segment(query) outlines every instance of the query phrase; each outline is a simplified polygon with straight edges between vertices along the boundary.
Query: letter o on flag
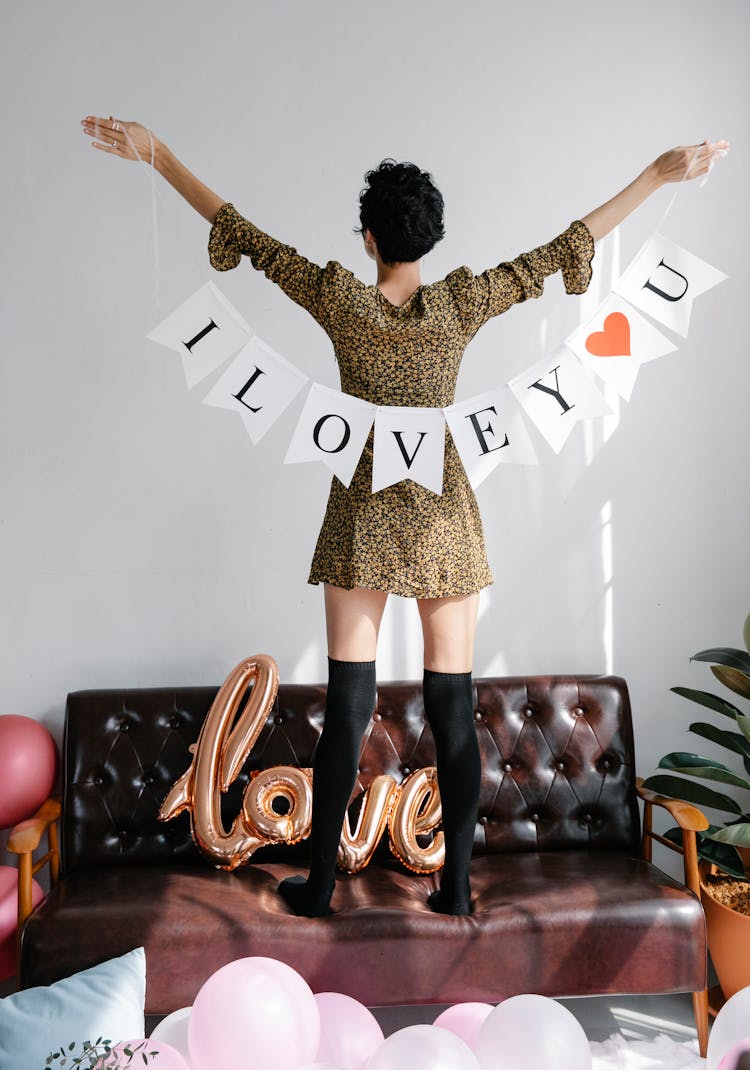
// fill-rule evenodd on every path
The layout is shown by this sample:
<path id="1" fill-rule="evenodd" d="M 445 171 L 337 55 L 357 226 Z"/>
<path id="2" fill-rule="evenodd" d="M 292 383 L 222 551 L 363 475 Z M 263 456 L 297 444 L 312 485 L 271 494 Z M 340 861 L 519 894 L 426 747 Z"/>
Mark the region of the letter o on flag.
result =
<path id="1" fill-rule="evenodd" d="M 351 436 L 351 430 L 349 424 L 343 416 L 335 413 L 323 415 L 316 423 L 313 432 L 313 440 L 317 448 L 323 452 L 331 454 L 340 452 L 345 449 Z M 340 420 L 343 426 L 342 432 L 339 444 L 329 447 L 322 444 L 321 437 L 325 425 L 328 420 Z M 330 438 L 326 435 L 327 440 Z"/>

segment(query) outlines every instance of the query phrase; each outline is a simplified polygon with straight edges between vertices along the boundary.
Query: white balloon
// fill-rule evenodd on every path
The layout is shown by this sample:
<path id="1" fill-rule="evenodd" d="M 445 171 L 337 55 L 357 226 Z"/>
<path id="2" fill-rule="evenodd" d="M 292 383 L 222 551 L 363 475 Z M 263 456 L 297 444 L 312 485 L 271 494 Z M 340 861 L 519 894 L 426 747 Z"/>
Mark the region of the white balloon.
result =
<path id="1" fill-rule="evenodd" d="M 160 1021 L 152 1032 L 149 1039 L 166 1043 L 176 1049 L 190 1065 L 190 1059 L 188 1047 L 188 1020 L 192 1007 L 186 1007 L 173 1012 Z"/>
<path id="2" fill-rule="evenodd" d="M 716 1070 L 724 1054 L 729 1049 L 747 1036 L 750 1029 L 750 986 L 746 986 L 735 993 L 721 1008 L 715 1018 L 709 1034 L 706 1063 L 706 1070 Z"/>
<path id="3" fill-rule="evenodd" d="M 504 999 L 486 1018 L 480 1029 L 475 1051 L 482 1070 L 592 1070 L 592 1053 L 586 1034 L 575 1016 L 556 1000 L 536 994 L 522 994 Z"/>
<path id="4" fill-rule="evenodd" d="M 441 1070 L 480 1070 L 476 1057 L 462 1039 L 437 1026 L 424 1024 L 406 1027 L 390 1035 L 373 1054 L 365 1065 L 367 1070 Z"/>
<path id="5" fill-rule="evenodd" d="M 317 1062 L 315 1063 L 310 1063 L 297 1068 L 297 1070 L 344 1070 L 346 1068 L 326 1062 Z"/>

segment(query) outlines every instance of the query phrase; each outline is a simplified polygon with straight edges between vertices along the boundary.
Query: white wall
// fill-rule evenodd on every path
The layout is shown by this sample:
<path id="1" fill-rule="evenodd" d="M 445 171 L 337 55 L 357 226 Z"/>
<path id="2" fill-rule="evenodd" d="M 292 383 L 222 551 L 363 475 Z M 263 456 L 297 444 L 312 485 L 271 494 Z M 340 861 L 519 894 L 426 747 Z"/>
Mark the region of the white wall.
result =
<path id="1" fill-rule="evenodd" d="M 431 170 L 446 200 L 446 237 L 422 265 L 426 283 L 465 263 L 477 271 L 539 244 L 618 192 L 656 155 L 676 145 L 727 137 L 733 146 L 704 189 L 684 184 L 663 232 L 731 277 L 696 303 L 689 337 L 675 353 L 642 370 L 632 400 L 605 422 L 578 428 L 558 458 L 547 449 L 540 469 L 501 469 L 478 492 L 496 584 L 484 594 L 474 674 L 614 671 L 629 680 L 634 708 L 640 774 L 649 774 L 661 752 L 689 745 L 685 730 L 694 712 L 668 690 L 674 683 L 711 688 L 709 669 L 687 661 L 702 646 L 737 643 L 750 600 L 747 563 L 750 505 L 747 488 L 749 366 L 743 313 L 747 243 L 748 9 L 742 0 L 578 3 L 417 0 L 187 3 L 132 0 L 127 4 L 30 2 L 3 9 L 3 323 L 0 518 L 2 692 L 0 710 L 38 717 L 60 736 L 66 692 L 77 688 L 217 683 L 249 652 L 272 652 L 287 682 L 325 679 L 322 591 L 305 583 L 330 479 L 322 469 L 280 464 L 298 406 L 254 449 L 236 417 L 198 404 L 204 388 L 188 393 L 178 359 L 146 340 L 146 331 L 207 279 L 213 278 L 264 338 L 322 382 L 338 385 L 330 342 L 316 324 L 249 264 L 219 277 L 207 263 L 208 225 L 157 179 L 158 273 L 155 269 L 149 172 L 92 150 L 78 123 L 88 112 L 140 120 L 153 128 L 198 176 L 260 226 L 320 263 L 334 257 L 370 283 L 375 269 L 353 232 L 364 172 L 389 154 Z M 559 276 L 547 280 L 545 294 L 488 323 L 466 352 L 457 399 L 504 381 L 555 345 L 597 305 L 661 216 L 675 187 L 662 189 L 597 246 L 593 283 L 584 297 L 566 297 Z M 380 679 L 420 676 L 421 646 L 414 604 L 393 597 L 383 628 Z"/>

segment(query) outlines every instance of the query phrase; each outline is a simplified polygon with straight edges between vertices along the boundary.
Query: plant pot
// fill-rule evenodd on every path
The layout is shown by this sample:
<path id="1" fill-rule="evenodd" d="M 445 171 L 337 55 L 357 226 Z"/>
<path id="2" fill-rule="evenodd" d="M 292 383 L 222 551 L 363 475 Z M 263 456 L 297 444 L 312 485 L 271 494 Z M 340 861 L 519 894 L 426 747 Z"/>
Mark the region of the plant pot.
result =
<path id="1" fill-rule="evenodd" d="M 699 864 L 701 893 L 701 899 L 706 919 L 708 948 L 724 997 L 728 999 L 741 989 L 750 985 L 750 916 L 730 908 L 717 901 L 708 890 L 704 882 L 706 876 L 713 871 L 714 867 L 702 860 Z"/>

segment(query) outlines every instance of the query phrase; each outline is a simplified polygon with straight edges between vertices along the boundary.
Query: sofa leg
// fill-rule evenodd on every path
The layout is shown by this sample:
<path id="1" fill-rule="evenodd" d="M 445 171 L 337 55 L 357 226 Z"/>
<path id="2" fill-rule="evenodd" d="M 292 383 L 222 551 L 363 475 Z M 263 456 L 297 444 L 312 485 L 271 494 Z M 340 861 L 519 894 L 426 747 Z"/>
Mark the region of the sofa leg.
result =
<path id="1" fill-rule="evenodd" d="M 709 1031 L 708 1000 L 708 989 L 692 993 L 694 1013 L 697 1033 L 699 1044 L 699 1053 L 702 1059 L 706 1057 Z"/>

